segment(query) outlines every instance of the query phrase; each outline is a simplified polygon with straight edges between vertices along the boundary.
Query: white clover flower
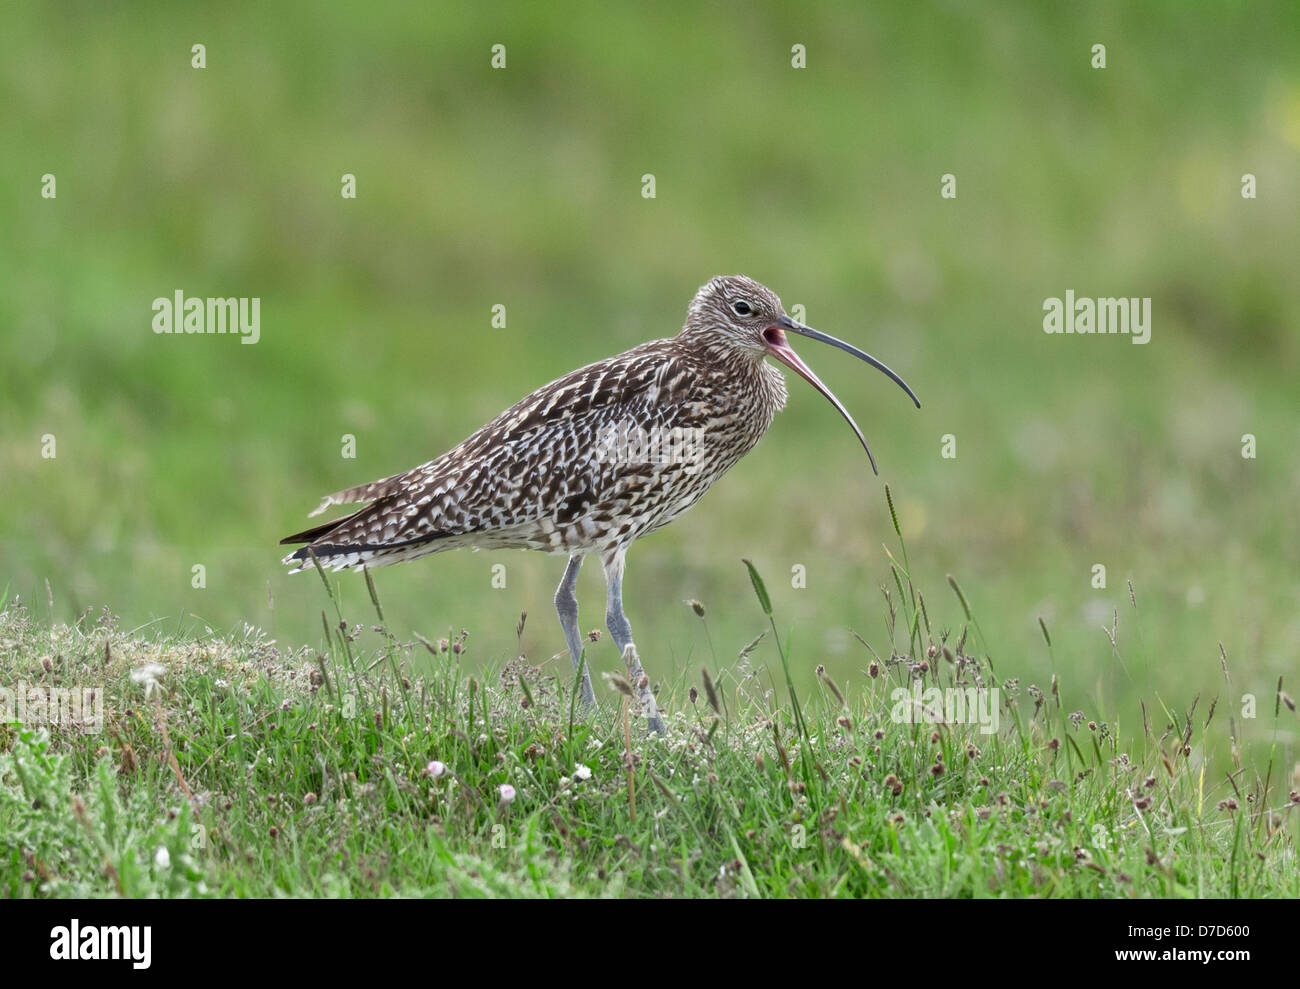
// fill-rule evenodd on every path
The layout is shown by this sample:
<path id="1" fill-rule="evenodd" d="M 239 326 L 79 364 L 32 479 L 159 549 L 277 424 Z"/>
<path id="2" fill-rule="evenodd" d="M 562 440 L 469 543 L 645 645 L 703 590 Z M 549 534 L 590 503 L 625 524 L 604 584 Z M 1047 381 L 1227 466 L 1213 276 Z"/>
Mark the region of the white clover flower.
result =
<path id="1" fill-rule="evenodd" d="M 154 862 L 156 867 L 160 869 L 165 870 L 169 868 L 171 863 L 170 858 L 170 854 L 167 848 L 161 846 L 155 851 Z"/>
<path id="2" fill-rule="evenodd" d="M 150 697 L 154 689 L 161 689 L 160 679 L 166 672 L 166 667 L 157 663 L 148 663 L 139 669 L 131 671 L 130 677 L 133 682 L 141 684 L 145 687 L 145 697 Z"/>
<path id="3" fill-rule="evenodd" d="M 443 762 L 437 760 L 429 761 L 423 773 L 433 779 L 438 779 L 446 773 L 447 768 Z"/>
<path id="4" fill-rule="evenodd" d="M 592 775 L 591 769 L 587 766 L 583 764 L 577 764 L 574 772 L 574 776 L 577 780 L 584 781 L 590 779 Z"/>
<path id="5" fill-rule="evenodd" d="M 502 784 L 498 787 L 501 805 L 507 805 L 514 801 L 516 794 L 515 788 L 509 784 Z"/>

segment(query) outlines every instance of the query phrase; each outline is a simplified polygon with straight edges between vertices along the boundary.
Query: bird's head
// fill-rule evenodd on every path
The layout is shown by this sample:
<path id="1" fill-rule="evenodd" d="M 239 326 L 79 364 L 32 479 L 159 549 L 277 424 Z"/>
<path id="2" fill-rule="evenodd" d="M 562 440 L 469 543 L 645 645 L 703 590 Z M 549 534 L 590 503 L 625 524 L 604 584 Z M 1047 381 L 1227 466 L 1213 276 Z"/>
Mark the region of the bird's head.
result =
<path id="1" fill-rule="evenodd" d="M 786 312 L 778 296 L 767 287 L 743 275 L 718 276 L 700 288 L 690 305 L 687 318 L 680 336 L 685 342 L 702 344 L 715 352 L 727 353 L 757 364 L 769 355 L 794 370 L 829 400 L 852 427 L 867 453 L 874 472 L 877 466 L 861 431 L 847 410 L 790 346 L 786 334 L 793 333 L 833 345 L 876 367 L 892 379 L 920 406 L 919 400 L 906 383 L 884 364 L 854 346 L 793 320 Z"/>

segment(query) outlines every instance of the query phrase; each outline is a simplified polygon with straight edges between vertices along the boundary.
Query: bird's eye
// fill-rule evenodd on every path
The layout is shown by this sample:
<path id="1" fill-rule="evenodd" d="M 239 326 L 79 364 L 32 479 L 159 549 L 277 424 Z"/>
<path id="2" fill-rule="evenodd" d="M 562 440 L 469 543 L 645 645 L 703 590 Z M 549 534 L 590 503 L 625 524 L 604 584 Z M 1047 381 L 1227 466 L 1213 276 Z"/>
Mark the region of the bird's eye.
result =
<path id="1" fill-rule="evenodd" d="M 747 316 L 752 314 L 752 310 L 749 304 L 742 300 L 738 300 L 732 303 L 732 308 L 735 313 L 742 316 Z"/>

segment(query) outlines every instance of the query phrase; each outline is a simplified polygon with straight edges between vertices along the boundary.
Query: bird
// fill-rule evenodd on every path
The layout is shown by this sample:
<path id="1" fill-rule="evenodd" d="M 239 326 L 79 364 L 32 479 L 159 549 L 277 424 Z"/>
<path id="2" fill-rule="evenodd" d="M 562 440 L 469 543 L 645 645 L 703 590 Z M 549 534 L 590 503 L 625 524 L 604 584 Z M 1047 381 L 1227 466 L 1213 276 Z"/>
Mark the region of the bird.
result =
<path id="1" fill-rule="evenodd" d="M 853 429 L 877 475 L 875 458 L 852 415 L 791 347 L 790 334 L 826 343 L 869 363 L 895 381 L 920 409 L 920 400 L 899 375 L 859 348 L 790 318 L 774 291 L 745 275 L 713 277 L 693 296 L 681 331 L 569 372 L 522 399 L 447 452 L 410 470 L 328 495 L 309 518 L 337 505 L 365 504 L 359 510 L 284 538 L 282 544 L 304 544 L 282 560 L 299 572 L 317 565 L 326 570 L 375 568 L 453 549 L 528 549 L 569 557 L 553 601 L 583 702 L 596 704 L 579 632 L 576 581 L 585 556 L 598 556 L 606 579 L 606 626 L 625 663 L 649 729 L 664 734 L 664 719 L 643 670 L 622 601 L 626 553 L 633 542 L 663 527 L 687 511 L 760 440 L 789 398 L 784 376 L 768 357 L 793 370 L 828 400 Z"/>

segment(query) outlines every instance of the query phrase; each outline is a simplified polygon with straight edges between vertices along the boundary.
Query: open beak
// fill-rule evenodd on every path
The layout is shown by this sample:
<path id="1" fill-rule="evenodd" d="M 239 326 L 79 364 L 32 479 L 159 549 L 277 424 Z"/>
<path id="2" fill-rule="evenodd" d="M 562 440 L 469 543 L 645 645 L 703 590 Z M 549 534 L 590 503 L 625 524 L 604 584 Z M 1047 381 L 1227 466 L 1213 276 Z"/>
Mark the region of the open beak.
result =
<path id="1" fill-rule="evenodd" d="M 797 322 L 784 314 L 763 332 L 769 354 L 792 369 L 807 381 L 829 400 L 851 426 L 867 453 L 874 472 L 878 474 L 875 460 L 861 431 L 852 417 L 842 404 L 793 350 L 786 339 L 785 331 L 791 332 L 835 346 L 874 366 L 892 379 L 910 396 L 918 409 L 921 405 L 920 401 L 903 379 L 881 362 L 855 347 L 834 337 Z"/>

